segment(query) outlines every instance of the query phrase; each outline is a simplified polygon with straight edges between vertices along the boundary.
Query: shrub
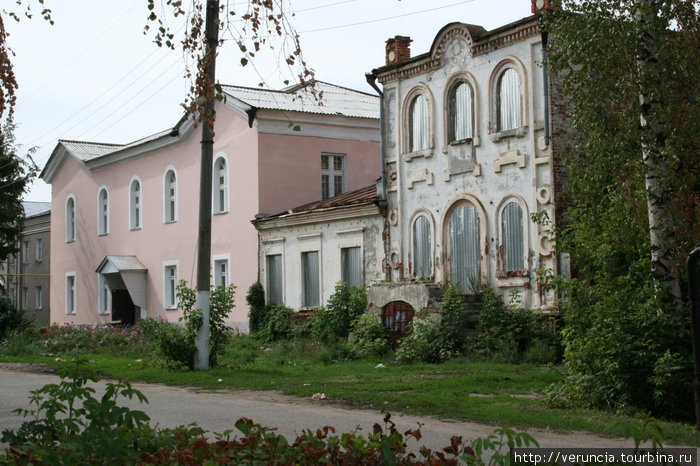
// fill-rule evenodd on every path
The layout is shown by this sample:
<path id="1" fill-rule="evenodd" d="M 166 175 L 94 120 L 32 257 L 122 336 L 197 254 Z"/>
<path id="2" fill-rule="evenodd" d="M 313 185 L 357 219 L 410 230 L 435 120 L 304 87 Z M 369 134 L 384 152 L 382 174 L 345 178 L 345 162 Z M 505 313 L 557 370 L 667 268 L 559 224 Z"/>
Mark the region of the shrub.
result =
<path id="1" fill-rule="evenodd" d="M 12 331 L 21 331 L 30 325 L 31 321 L 25 318 L 23 310 L 17 307 L 14 301 L 6 295 L 0 295 L 0 341 L 4 340 Z"/>
<path id="2" fill-rule="evenodd" d="M 453 353 L 461 353 L 465 350 L 469 331 L 474 325 L 472 316 L 466 312 L 466 303 L 458 287 L 453 284 L 449 284 L 442 298 L 442 315 L 440 323 L 440 338 L 443 351 Z"/>
<path id="3" fill-rule="evenodd" d="M 367 306 L 367 297 L 366 290 L 362 287 L 351 287 L 345 282 L 336 282 L 334 293 L 329 298 L 327 305 L 315 311 L 312 323 L 312 334 L 314 339 L 318 341 L 327 342 L 336 339 L 347 340 L 353 321 L 363 314 Z"/>
<path id="4" fill-rule="evenodd" d="M 181 369 L 183 368 L 191 370 L 194 368 L 194 359 L 196 350 L 193 339 L 185 328 L 174 324 L 166 324 L 159 329 L 158 336 L 158 348 L 161 355 L 165 360 L 165 365 L 172 369 Z"/>
<path id="5" fill-rule="evenodd" d="M 259 335 L 265 341 L 269 342 L 289 339 L 292 334 L 292 325 L 291 321 L 293 313 L 293 310 L 282 305 L 268 305 L 266 308 L 266 325 Z"/>
<path id="6" fill-rule="evenodd" d="M 359 357 L 380 357 L 386 355 L 391 349 L 391 343 L 386 331 L 378 315 L 371 313 L 365 313 L 356 319 L 353 324 L 353 331 L 351 335 L 351 347 L 354 354 Z"/>
<path id="7" fill-rule="evenodd" d="M 412 322 L 409 326 L 409 330 L 407 336 L 402 339 L 396 351 L 396 359 L 401 362 L 407 363 L 420 361 L 430 363 L 439 363 L 453 355 L 444 349 L 443 342 L 443 337 L 441 331 L 441 317 L 437 314 L 430 314 L 423 310 L 416 314 Z"/>
<path id="8" fill-rule="evenodd" d="M 107 324 L 99 324 L 77 325 L 71 324 L 61 325 L 53 324 L 39 330 L 38 343 L 45 353 L 55 354 L 107 350 L 114 352 L 137 353 L 141 354 L 152 350 L 154 340 L 143 331 L 145 327 L 138 323 L 130 327 L 115 326 Z"/>
<path id="9" fill-rule="evenodd" d="M 248 316 L 249 322 L 249 333 L 255 333 L 263 329 L 265 325 L 265 299 L 264 288 L 260 282 L 255 282 L 250 286 L 246 297 L 246 301 L 249 306 L 249 312 Z"/>

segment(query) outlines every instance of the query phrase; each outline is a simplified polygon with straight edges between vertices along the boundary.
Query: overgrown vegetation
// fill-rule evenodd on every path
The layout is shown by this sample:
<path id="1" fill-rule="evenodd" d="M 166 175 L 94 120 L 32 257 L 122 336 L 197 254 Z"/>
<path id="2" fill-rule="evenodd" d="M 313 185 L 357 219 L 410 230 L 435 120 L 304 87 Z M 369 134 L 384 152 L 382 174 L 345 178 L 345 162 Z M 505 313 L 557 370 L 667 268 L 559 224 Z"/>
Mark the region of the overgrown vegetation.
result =
<path id="1" fill-rule="evenodd" d="M 26 329 L 31 323 L 25 316 L 23 310 L 19 308 L 9 296 L 5 295 L 0 295 L 0 342 L 6 339 L 11 333 L 20 332 Z"/>
<path id="2" fill-rule="evenodd" d="M 689 419 L 693 413 L 691 343 L 687 308 L 685 262 L 688 253 L 700 243 L 700 152 L 700 71 L 697 52 L 700 27 L 696 1 L 566 0 L 563 7 L 572 14 L 554 12 L 546 21 L 552 45 L 547 63 L 567 101 L 570 149 L 560 152 L 568 173 L 564 199 L 569 203 L 565 219 L 558 220 L 557 248 L 571 254 L 572 267 L 579 277 L 560 287 L 567 380 L 552 400 L 563 405 L 579 405 L 628 412 L 641 410 L 676 419 Z"/>

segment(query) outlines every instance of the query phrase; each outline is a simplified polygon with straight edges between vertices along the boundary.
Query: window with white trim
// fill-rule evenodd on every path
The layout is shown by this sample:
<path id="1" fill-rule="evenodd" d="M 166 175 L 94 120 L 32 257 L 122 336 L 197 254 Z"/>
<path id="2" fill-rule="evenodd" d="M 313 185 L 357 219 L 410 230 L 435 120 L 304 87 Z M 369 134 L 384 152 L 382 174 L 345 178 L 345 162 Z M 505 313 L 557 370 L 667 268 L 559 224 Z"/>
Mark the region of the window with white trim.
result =
<path id="1" fill-rule="evenodd" d="M 164 180 L 164 223 L 170 223 L 177 221 L 177 180 L 175 172 L 172 169 L 167 171 Z"/>
<path id="2" fill-rule="evenodd" d="M 428 218 L 424 215 L 419 215 L 415 220 L 412 227 L 413 249 L 413 272 L 415 277 L 420 278 L 426 278 L 431 277 L 432 273 L 431 266 L 431 227 Z"/>
<path id="3" fill-rule="evenodd" d="M 302 272 L 302 306 L 309 307 L 315 307 L 320 305 L 319 272 L 319 256 L 318 251 L 308 251 L 301 254 Z"/>
<path id="4" fill-rule="evenodd" d="M 66 202 L 65 217 L 65 232 L 66 242 L 70 242 L 75 241 L 76 235 L 76 229 L 75 220 L 76 214 L 75 209 L 76 211 L 75 201 L 73 197 L 69 196 Z"/>
<path id="5" fill-rule="evenodd" d="M 22 240 L 22 254 L 21 252 L 22 259 L 22 263 L 28 263 L 29 261 L 28 257 L 29 255 L 29 242 L 28 240 L 24 240 L 23 242 Z"/>
<path id="6" fill-rule="evenodd" d="M 109 196 L 106 188 L 102 188 L 99 193 L 98 198 L 98 235 L 105 235 L 109 233 Z"/>
<path id="7" fill-rule="evenodd" d="M 142 224 L 142 195 L 141 184 L 138 179 L 134 179 L 131 184 L 130 189 L 130 229 L 133 230 L 140 229 Z"/>
<path id="8" fill-rule="evenodd" d="M 229 196 L 228 187 L 228 173 L 226 160 L 222 157 L 216 159 L 214 166 L 214 180 L 213 187 L 214 191 L 213 196 L 213 210 L 215 214 L 220 213 L 228 212 L 228 200 Z"/>
<path id="9" fill-rule="evenodd" d="M 409 112 L 409 152 L 413 152 L 429 148 L 429 122 L 428 107 L 426 99 L 422 94 L 418 94 L 413 99 L 410 105 Z"/>
<path id="10" fill-rule="evenodd" d="M 214 276 L 215 286 L 217 287 L 221 286 L 226 287 L 229 285 L 229 263 L 228 259 L 214 260 Z"/>
<path id="11" fill-rule="evenodd" d="M 521 271 L 525 269 L 525 253 L 524 234 L 523 211 L 520 205 L 516 202 L 509 202 L 503 209 L 501 215 L 502 255 L 503 272 Z"/>
<path id="12" fill-rule="evenodd" d="M 345 172 L 345 154 L 337 154 L 323 153 L 321 156 L 321 174 L 322 200 L 339 195 L 345 192 L 345 181 L 346 177 Z"/>
<path id="13" fill-rule="evenodd" d="M 449 142 L 456 142 L 473 138 L 473 89 L 469 83 L 463 81 L 459 82 L 451 89 L 449 97 Z"/>
<path id="14" fill-rule="evenodd" d="M 167 309 L 177 309 L 177 289 L 178 279 L 177 264 L 164 265 L 164 307 Z"/>
<path id="15" fill-rule="evenodd" d="M 498 125 L 498 131 L 504 131 L 516 129 L 521 126 L 521 103 L 520 80 L 518 72 L 513 67 L 507 67 L 498 78 L 497 93 Z"/>
<path id="16" fill-rule="evenodd" d="M 41 262 L 43 259 L 43 242 L 41 238 L 37 238 L 35 244 L 35 262 Z"/>
<path id="17" fill-rule="evenodd" d="M 38 310 L 42 309 L 43 301 L 42 291 L 42 287 L 40 286 L 36 286 L 35 289 L 35 309 Z"/>
<path id="18" fill-rule="evenodd" d="M 102 273 L 98 273 L 98 313 L 102 315 L 111 314 L 111 292 L 106 279 Z"/>
<path id="19" fill-rule="evenodd" d="M 355 247 L 351 247 L 341 248 L 341 280 L 345 282 L 352 287 L 359 287 L 363 285 L 362 280 L 362 261 L 361 248 L 357 246 Z"/>
<path id="20" fill-rule="evenodd" d="M 65 305 L 66 310 L 66 314 L 71 315 L 76 314 L 76 277 L 75 273 L 67 273 L 65 281 L 65 291 L 66 301 Z"/>
<path id="21" fill-rule="evenodd" d="M 283 304 L 282 259 L 282 254 L 266 255 L 266 282 L 267 302 L 270 304 Z"/>

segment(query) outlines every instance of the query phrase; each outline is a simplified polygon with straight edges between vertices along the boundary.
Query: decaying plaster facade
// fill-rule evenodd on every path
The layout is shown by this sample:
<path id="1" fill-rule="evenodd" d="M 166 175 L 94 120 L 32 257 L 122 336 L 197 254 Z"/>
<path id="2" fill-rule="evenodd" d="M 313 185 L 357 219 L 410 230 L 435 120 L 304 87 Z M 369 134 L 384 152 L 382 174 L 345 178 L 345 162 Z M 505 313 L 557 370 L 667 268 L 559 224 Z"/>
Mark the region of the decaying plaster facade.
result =
<path id="1" fill-rule="evenodd" d="M 556 196 L 561 185 L 561 170 L 556 153 L 557 139 L 552 137 L 550 128 L 562 126 L 562 114 L 553 111 L 544 89 L 551 95 L 552 85 L 542 66 L 543 48 L 538 16 L 534 15 L 492 31 L 462 23 L 450 23 L 438 32 L 429 52 L 410 58 L 408 37 L 397 36 L 387 42 L 386 65 L 372 72 L 383 88 L 383 126 L 388 236 L 384 265 L 387 276 L 395 283 L 411 283 L 407 287 L 379 285 L 370 290 L 370 300 L 377 309 L 392 301 L 406 300 L 403 296 L 421 283 L 454 281 L 466 294 L 488 285 L 506 298 L 516 294 L 525 308 L 550 309 L 554 297 L 537 276 L 539 267 L 559 274 L 560 262 L 554 253 L 551 229 L 557 222 Z M 550 225 L 538 225 L 530 219 L 530 214 L 546 212 Z M 429 305 L 428 299 L 412 305 L 416 310 Z M 470 95 L 466 103 L 455 103 L 466 94 Z M 512 101 L 507 108 L 501 102 L 508 98 Z"/>

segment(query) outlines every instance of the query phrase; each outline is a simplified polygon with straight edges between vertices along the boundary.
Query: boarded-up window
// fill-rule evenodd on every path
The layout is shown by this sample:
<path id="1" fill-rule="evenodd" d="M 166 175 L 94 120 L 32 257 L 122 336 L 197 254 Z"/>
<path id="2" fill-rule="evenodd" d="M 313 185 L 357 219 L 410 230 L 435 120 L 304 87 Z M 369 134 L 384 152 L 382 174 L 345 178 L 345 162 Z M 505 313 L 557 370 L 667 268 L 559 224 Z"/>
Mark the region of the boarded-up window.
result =
<path id="1" fill-rule="evenodd" d="M 461 291 L 468 293 L 476 291 L 475 286 L 480 280 L 479 218 L 476 208 L 469 204 L 461 204 L 452 211 L 449 220 L 451 276 L 452 282 L 458 286 Z"/>
<path id="2" fill-rule="evenodd" d="M 341 248 L 341 280 L 345 282 L 352 287 L 358 287 L 362 286 L 362 264 L 361 247 L 349 247 L 347 248 Z"/>
<path id="3" fill-rule="evenodd" d="M 318 251 L 302 252 L 301 259 L 302 265 L 303 293 L 302 306 L 311 307 L 315 307 L 320 305 L 319 298 L 319 272 Z"/>
<path id="4" fill-rule="evenodd" d="M 502 234 L 504 271 L 517 271 L 524 270 L 524 241 L 523 212 L 521 206 L 515 202 L 509 202 L 502 211 Z"/>
<path id="5" fill-rule="evenodd" d="M 504 131 L 519 128 L 521 125 L 521 110 L 520 87 L 520 82 L 518 74 L 514 68 L 508 68 L 502 74 L 499 80 L 498 89 L 498 103 L 499 131 Z"/>
<path id="6" fill-rule="evenodd" d="M 419 278 L 431 277 L 431 241 L 430 224 L 428 220 L 425 216 L 421 215 L 416 218 L 413 225 L 413 243 L 414 265 L 414 275 Z"/>
<path id="7" fill-rule="evenodd" d="M 472 116 L 473 112 L 472 108 L 472 91 L 471 87 L 468 83 L 462 82 L 454 87 L 450 95 L 449 107 L 450 115 L 450 142 L 473 138 L 472 123 Z"/>
<path id="8" fill-rule="evenodd" d="M 273 304 L 283 304 L 282 272 L 282 257 L 279 253 L 278 255 L 268 255 L 266 258 L 266 269 L 268 303 Z"/>
<path id="9" fill-rule="evenodd" d="M 409 150 L 412 152 L 429 148 L 429 128 L 428 109 L 426 100 L 423 95 L 418 95 L 413 100 L 410 107 L 409 116 L 409 125 L 410 145 Z"/>

